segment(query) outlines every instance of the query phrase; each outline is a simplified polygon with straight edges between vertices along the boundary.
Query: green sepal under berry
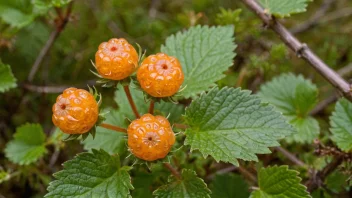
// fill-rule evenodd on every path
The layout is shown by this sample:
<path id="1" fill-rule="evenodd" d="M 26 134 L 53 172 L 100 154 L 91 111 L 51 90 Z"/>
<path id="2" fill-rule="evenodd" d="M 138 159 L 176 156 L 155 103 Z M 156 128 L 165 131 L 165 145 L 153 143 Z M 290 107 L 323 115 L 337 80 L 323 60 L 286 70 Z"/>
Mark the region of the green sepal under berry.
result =
<path id="1" fill-rule="evenodd" d="M 88 134 L 92 135 L 93 139 L 95 138 L 96 132 L 96 127 L 100 125 L 100 124 L 106 120 L 106 114 L 110 113 L 108 112 L 101 112 L 103 113 L 99 113 L 97 122 L 95 124 L 88 132 L 81 134 L 71 134 L 66 137 L 63 141 L 69 141 L 79 139 L 81 136 L 83 141 L 90 135 Z"/>
<path id="2" fill-rule="evenodd" d="M 171 163 L 173 157 L 175 152 L 176 152 L 183 147 L 182 144 L 179 148 L 175 148 L 175 144 L 164 158 L 152 161 L 148 161 L 138 158 L 129 151 L 131 153 L 125 158 L 128 159 L 133 162 L 132 167 L 136 165 L 146 165 L 146 167 L 150 170 L 152 170 L 152 167 L 157 164 L 164 163 Z"/>
<path id="3" fill-rule="evenodd" d="M 116 87 L 119 83 L 123 85 L 128 85 L 131 79 L 128 77 L 124 79 L 120 80 L 113 80 L 102 77 L 101 75 L 96 72 L 92 70 L 90 70 L 92 74 L 94 74 L 99 79 L 95 82 L 103 87 L 109 88 L 112 87 Z M 96 71 L 96 67 L 92 60 L 91 61 L 91 62 Z"/>
<path id="4" fill-rule="evenodd" d="M 182 98 L 183 97 L 182 92 L 187 86 L 188 85 L 182 86 L 181 86 L 179 90 L 174 95 L 166 97 L 154 97 L 145 92 L 141 87 L 139 82 L 136 78 L 136 76 L 131 76 L 131 80 L 133 85 L 133 89 L 136 89 L 142 92 L 143 92 L 144 98 L 144 100 L 147 102 L 151 102 L 149 101 L 153 100 L 156 102 L 162 101 L 166 102 L 170 102 L 174 104 L 178 104 L 178 99 Z"/>

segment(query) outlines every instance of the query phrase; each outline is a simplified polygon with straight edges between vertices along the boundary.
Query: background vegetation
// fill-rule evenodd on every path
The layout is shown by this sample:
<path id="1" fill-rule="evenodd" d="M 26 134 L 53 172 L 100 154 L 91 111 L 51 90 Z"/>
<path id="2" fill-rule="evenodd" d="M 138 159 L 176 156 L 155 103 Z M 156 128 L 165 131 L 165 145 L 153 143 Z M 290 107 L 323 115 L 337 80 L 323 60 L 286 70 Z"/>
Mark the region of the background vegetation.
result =
<path id="1" fill-rule="evenodd" d="M 301 172 L 302 183 L 311 182 L 311 171 L 321 170 L 331 159 L 331 155 L 339 155 L 339 151 L 330 140 L 329 117 L 340 94 L 312 68 L 288 49 L 272 31 L 268 31 L 261 21 L 239 1 L 223 0 L 180 0 L 176 1 L 160 0 L 119 0 L 103 1 L 93 0 L 81 1 L 55 0 L 51 1 L 39 0 L 0 0 L 0 56 L 2 63 L 9 65 L 16 79 L 17 87 L 0 94 L 0 151 L 0 186 L 0 197 L 41 197 L 45 194 L 53 173 L 62 169 L 61 164 L 84 150 L 79 141 L 61 142 L 60 134 L 51 122 L 51 107 L 59 93 L 66 88 L 72 86 L 86 88 L 87 84 L 94 85 L 96 77 L 88 70 L 92 69 L 91 61 L 100 43 L 114 37 L 124 37 L 131 43 L 137 43 L 147 50 L 147 55 L 158 52 L 168 36 L 196 25 L 234 25 L 237 48 L 237 54 L 225 78 L 217 82 L 218 86 L 241 87 L 257 93 L 262 85 L 280 74 L 290 72 L 302 75 L 313 82 L 319 90 L 318 103 L 310 113 L 320 124 L 320 132 L 315 141 L 291 142 L 283 142 L 282 146 L 291 152 L 287 155 L 281 148 L 272 149 L 273 153 L 269 155 L 259 155 L 260 163 L 240 161 L 242 168 L 237 168 L 225 163 L 218 163 L 208 158 L 204 160 L 200 153 L 177 153 L 178 162 L 173 162 L 180 166 L 194 169 L 206 182 L 213 191 L 212 197 L 248 197 L 250 190 L 246 190 L 255 183 L 258 167 L 277 164 L 288 164 Z M 352 78 L 352 2 L 348 0 L 316 0 L 309 4 L 307 12 L 280 20 L 286 27 L 302 41 L 306 43 L 330 66 L 346 79 Z M 37 162 L 20 165 L 6 158 L 4 150 L 18 127 L 27 123 L 39 123 L 50 140 L 46 155 Z M 327 184 L 311 193 L 313 197 L 344 197 L 352 196 L 351 179 L 351 155 L 349 161 L 334 170 L 324 179 Z M 133 197 L 146 197 L 166 180 L 169 173 L 161 167 L 155 167 L 152 173 L 141 166 L 130 174 L 135 175 Z M 104 96 L 103 107 L 119 108 L 114 100 L 114 93 L 110 89 L 98 87 Z M 184 100 L 180 104 L 187 106 L 190 101 Z M 44 51 L 47 45 L 47 53 L 40 55 Z M 294 159 L 287 158 L 293 154 Z M 310 169 L 302 168 L 309 165 Z"/>

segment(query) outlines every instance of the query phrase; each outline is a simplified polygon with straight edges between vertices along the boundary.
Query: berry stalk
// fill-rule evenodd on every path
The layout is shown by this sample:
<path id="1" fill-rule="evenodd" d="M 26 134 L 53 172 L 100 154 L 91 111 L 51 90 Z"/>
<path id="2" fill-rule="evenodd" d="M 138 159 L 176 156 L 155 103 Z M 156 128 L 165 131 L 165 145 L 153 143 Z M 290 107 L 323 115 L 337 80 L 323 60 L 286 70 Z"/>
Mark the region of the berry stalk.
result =
<path id="1" fill-rule="evenodd" d="M 98 126 L 108 129 L 113 130 L 117 132 L 120 132 L 127 133 L 127 130 L 118 126 L 111 125 L 106 123 L 102 123 Z"/>
<path id="2" fill-rule="evenodd" d="M 182 179 L 180 174 L 176 169 L 172 167 L 170 163 L 164 163 L 164 167 L 165 167 L 179 180 L 181 180 Z"/>
<path id="3" fill-rule="evenodd" d="M 136 117 L 136 118 L 140 118 L 140 116 L 137 109 L 135 104 L 131 95 L 130 90 L 128 85 L 126 85 L 123 87 L 129 102 L 133 112 L 134 112 L 134 113 Z"/>
<path id="4" fill-rule="evenodd" d="M 155 104 L 154 100 L 151 100 L 148 112 L 153 115 L 154 113 L 154 104 Z"/>

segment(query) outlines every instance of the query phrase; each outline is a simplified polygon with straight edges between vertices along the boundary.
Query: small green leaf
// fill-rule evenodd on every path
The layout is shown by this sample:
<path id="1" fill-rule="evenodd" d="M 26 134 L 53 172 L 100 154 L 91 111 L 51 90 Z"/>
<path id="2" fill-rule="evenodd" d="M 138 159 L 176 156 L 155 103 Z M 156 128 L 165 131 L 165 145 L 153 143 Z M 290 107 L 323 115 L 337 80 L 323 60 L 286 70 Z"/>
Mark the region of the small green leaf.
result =
<path id="1" fill-rule="evenodd" d="M 343 98 L 343 99 L 339 100 L 335 106 L 335 110 L 330 118 L 330 123 L 331 127 L 330 131 L 332 132 L 332 139 L 337 145 L 340 149 L 347 152 L 352 151 L 352 103 L 347 100 Z"/>
<path id="2" fill-rule="evenodd" d="M 15 7 L 13 7 L 6 3 L 4 5 L 1 1 L 0 4 L 0 19 L 1 19 L 6 23 L 16 28 L 21 28 L 29 24 L 34 20 L 35 16 L 32 14 L 28 14 L 19 9 Z"/>
<path id="3" fill-rule="evenodd" d="M 181 116 L 184 111 L 184 107 L 182 105 L 169 102 L 159 101 L 161 102 L 156 103 L 155 105 L 154 112 L 158 115 L 168 116 L 169 114 L 169 119 L 168 119 L 171 123 L 174 122 L 179 121 L 179 120 Z M 130 120 L 134 120 L 135 118 L 131 107 L 121 84 L 119 84 L 117 89 L 115 93 L 115 100 L 119 107 L 119 112 L 124 116 L 130 119 Z M 136 86 L 131 83 L 130 85 L 130 89 L 132 97 L 140 114 L 142 115 L 148 112 L 149 104 L 145 99 L 143 92 L 136 88 Z"/>
<path id="4" fill-rule="evenodd" d="M 291 119 L 289 118 L 290 119 L 290 123 L 297 131 L 297 133 L 295 133 L 291 136 L 288 136 L 285 140 L 290 143 L 295 142 L 304 142 L 311 143 L 314 139 L 318 137 L 320 129 L 319 124 L 317 120 L 310 116 L 309 116 L 305 118 L 295 117 Z"/>
<path id="5" fill-rule="evenodd" d="M 8 90 L 17 86 L 16 81 L 17 81 L 13 74 L 9 65 L 3 64 L 0 60 L 0 93 L 6 92 Z"/>
<path id="6" fill-rule="evenodd" d="M 8 172 L 1 170 L 0 171 L 0 184 L 4 182 L 9 180 L 11 177 L 11 176 Z"/>
<path id="7" fill-rule="evenodd" d="M 204 93 L 197 99 L 192 101 L 191 105 L 186 110 L 185 120 L 190 127 L 186 131 L 186 137 L 185 144 L 191 146 L 191 150 L 197 149 L 205 156 L 210 155 L 217 161 L 229 162 L 238 166 L 237 158 L 257 161 L 257 154 L 271 153 L 268 147 L 279 146 L 278 140 L 292 134 L 294 131 L 283 116 L 278 112 L 274 111 L 274 107 L 263 103 L 254 95 L 250 95 L 249 91 L 225 87 L 224 89 L 215 88 L 205 95 Z"/>
<path id="8" fill-rule="evenodd" d="M 283 74 L 278 77 L 273 78 L 271 81 L 261 86 L 258 94 L 263 100 L 272 104 L 280 111 L 289 119 L 291 124 L 296 128 L 297 132 L 287 139 L 288 143 L 293 141 L 303 143 L 311 143 L 319 135 L 320 129 L 318 123 L 313 117 L 309 116 L 309 112 L 313 109 L 317 102 L 318 90 L 316 86 L 308 80 L 305 80 L 302 75 L 296 76 L 290 73 L 288 74 Z"/>
<path id="9" fill-rule="evenodd" d="M 247 184 L 243 179 L 241 176 L 233 174 L 225 174 L 221 175 L 216 175 L 216 176 L 212 184 L 213 185 L 211 197 L 214 198 L 235 198 L 233 197 L 240 198 L 248 198 L 250 194 L 249 192 L 249 188 Z"/>
<path id="10" fill-rule="evenodd" d="M 42 128 L 39 124 L 26 124 L 21 126 L 16 129 L 16 133 L 14 135 L 14 139 L 12 140 L 6 145 L 5 152 L 6 157 L 15 163 L 22 165 L 27 165 L 31 163 L 36 161 L 46 153 L 47 151 L 45 147 L 45 135 Z"/>
<path id="11" fill-rule="evenodd" d="M 50 0 L 52 1 L 52 5 L 53 5 L 57 7 L 61 7 L 71 2 L 73 0 Z"/>
<path id="12" fill-rule="evenodd" d="M 258 175 L 259 189 L 252 192 L 251 198 L 309 198 L 311 197 L 307 191 L 304 185 L 300 184 L 301 179 L 302 178 L 298 177 L 299 172 L 292 170 L 288 169 L 288 166 L 272 166 L 274 167 L 263 168 L 262 167 Z"/>
<path id="13" fill-rule="evenodd" d="M 109 153 L 112 154 L 118 153 L 122 151 L 127 148 L 125 144 L 126 134 L 118 132 L 98 126 L 96 129 L 96 136 L 93 140 L 93 136 L 89 136 L 86 140 L 81 143 L 84 145 L 84 150 L 97 149 L 103 149 Z M 115 110 L 110 110 L 108 114 L 106 114 L 106 119 L 105 123 L 122 127 L 127 128 L 127 125 L 122 114 Z"/>
<path id="14" fill-rule="evenodd" d="M 259 0 L 259 2 L 265 10 L 265 12 L 266 12 L 280 18 L 287 17 L 293 14 L 304 12 L 306 11 L 307 5 L 311 0 Z"/>
<path id="15" fill-rule="evenodd" d="M 82 153 L 78 155 L 73 159 L 65 162 L 63 165 L 64 169 L 54 174 L 55 180 L 50 183 L 48 189 L 48 193 L 44 196 L 48 198 L 67 197 L 75 198 L 92 197 L 130 197 L 130 192 L 133 188 L 130 176 L 128 172 L 131 168 L 127 167 L 121 167 L 119 156 L 111 156 L 103 150 L 100 151 L 93 149 L 91 153 Z"/>
<path id="16" fill-rule="evenodd" d="M 217 14 L 215 20 L 216 24 L 221 25 L 232 25 L 230 24 L 236 25 L 240 19 L 240 15 L 242 11 L 241 9 L 232 10 L 230 9 L 227 10 L 223 8 L 220 8 L 220 13 Z"/>
<path id="17" fill-rule="evenodd" d="M 206 184 L 201 178 L 197 177 L 196 173 L 194 171 L 187 169 L 183 169 L 181 176 L 182 177 L 181 181 L 174 176 L 170 176 L 168 180 L 169 184 L 159 187 L 153 194 L 157 198 L 210 198 L 210 193 L 212 192 L 208 189 Z"/>
<path id="18" fill-rule="evenodd" d="M 236 47 L 234 40 L 234 27 L 232 26 L 215 27 L 201 26 L 195 26 L 184 32 L 180 32 L 167 38 L 165 45 L 161 46 L 161 51 L 169 55 L 174 56 L 179 60 L 182 66 L 185 77 L 183 84 L 183 86 L 188 86 L 180 93 L 186 98 L 192 97 L 201 92 L 207 90 L 212 86 L 215 86 L 215 82 L 221 79 L 226 75 L 222 74 L 233 64 L 233 59 L 235 55 L 234 51 Z"/>

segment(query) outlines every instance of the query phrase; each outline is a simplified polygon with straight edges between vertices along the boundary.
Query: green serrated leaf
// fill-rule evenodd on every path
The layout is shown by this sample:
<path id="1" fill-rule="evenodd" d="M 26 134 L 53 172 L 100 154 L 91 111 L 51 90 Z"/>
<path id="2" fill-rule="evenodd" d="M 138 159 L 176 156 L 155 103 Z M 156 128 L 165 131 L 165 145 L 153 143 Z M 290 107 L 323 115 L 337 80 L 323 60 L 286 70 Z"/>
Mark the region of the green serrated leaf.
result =
<path id="1" fill-rule="evenodd" d="M 266 13 L 271 14 L 277 17 L 284 18 L 282 17 L 287 17 L 293 14 L 304 12 L 305 12 L 308 4 L 311 0 L 259 0 L 260 5 L 264 8 Z"/>
<path id="2" fill-rule="evenodd" d="M 217 161 L 229 162 L 238 166 L 237 158 L 257 161 L 257 157 L 255 154 L 271 153 L 268 147 L 279 146 L 278 140 L 292 134 L 294 130 L 286 121 L 284 117 L 278 112 L 274 111 L 274 107 L 263 103 L 255 95 L 251 95 L 249 91 L 243 91 L 239 88 L 235 89 L 226 87 L 220 90 L 216 87 L 206 94 L 203 93 L 198 99 L 194 100 L 186 110 L 185 121 L 191 127 L 186 130 L 186 137 L 185 144 L 191 146 L 191 150 L 198 149 L 205 156 L 210 155 Z"/>
<path id="3" fill-rule="evenodd" d="M 93 149 L 91 153 L 82 153 L 78 155 L 73 159 L 65 162 L 63 165 L 64 169 L 54 174 L 55 180 L 50 183 L 48 189 L 48 193 L 44 196 L 48 198 L 67 197 L 77 198 L 90 197 L 130 197 L 130 192 L 133 188 L 130 176 L 128 172 L 131 168 L 127 167 L 121 167 L 119 156 L 111 156 L 103 150 L 97 150 Z"/>
<path id="4" fill-rule="evenodd" d="M 148 173 L 140 172 L 133 177 L 133 185 L 135 188 L 132 193 L 132 197 L 135 198 L 153 198 L 151 189 L 152 185 L 155 180 L 155 178 L 159 176 L 161 172 L 157 172 L 153 171 L 152 173 Z"/>
<path id="5" fill-rule="evenodd" d="M 216 176 L 212 184 L 213 185 L 211 197 L 214 198 L 235 198 L 233 197 L 240 198 L 248 198 L 250 194 L 249 192 L 249 188 L 247 184 L 240 175 L 230 174 L 224 174 L 222 175 L 216 175 Z"/>
<path id="6" fill-rule="evenodd" d="M 307 191 L 304 185 L 300 184 L 301 179 L 302 178 L 298 177 L 299 172 L 292 170 L 288 169 L 288 166 L 272 166 L 274 167 L 262 168 L 259 173 L 258 176 L 259 189 L 252 192 L 250 198 L 309 198 L 311 197 Z"/>
<path id="7" fill-rule="evenodd" d="M 285 138 L 285 140 L 290 143 L 295 142 L 301 142 L 312 143 L 313 140 L 318 137 L 320 129 L 318 121 L 312 117 L 309 116 L 305 118 L 295 117 L 291 119 L 289 118 L 290 119 L 290 123 L 297 131 L 297 133 L 295 133 L 291 136 Z"/>
<path id="8" fill-rule="evenodd" d="M 36 161 L 46 153 L 47 151 L 45 147 L 45 135 L 42 128 L 39 124 L 26 124 L 21 126 L 16 129 L 16 133 L 14 135 L 14 139 L 12 140 L 6 145 L 5 152 L 6 157 L 13 162 L 22 165 L 27 165 Z"/>
<path id="9" fill-rule="evenodd" d="M 288 74 L 283 74 L 278 77 L 273 78 L 271 81 L 261 86 L 258 95 L 266 102 L 272 104 L 289 119 L 291 124 L 294 126 L 297 131 L 293 136 L 288 138 L 288 143 L 293 141 L 303 143 L 311 143 L 314 139 L 318 137 L 320 130 L 318 123 L 313 117 L 309 116 L 309 112 L 313 109 L 317 102 L 318 90 L 316 86 L 308 80 L 305 80 L 302 75 L 296 76 L 290 73 Z"/>
<path id="10" fill-rule="evenodd" d="M 104 128 L 98 126 L 96 129 L 96 136 L 93 140 L 93 136 L 89 136 L 86 140 L 81 143 L 84 145 L 84 150 L 97 149 L 103 149 L 111 154 L 119 153 L 120 152 L 127 148 L 125 144 L 126 142 L 126 134 L 117 132 Z M 123 116 L 121 113 L 115 110 L 110 110 L 110 112 L 106 115 L 106 119 L 105 123 L 127 128 L 127 125 Z"/>
<path id="11" fill-rule="evenodd" d="M 8 90 L 17 86 L 16 81 L 17 81 L 13 74 L 9 65 L 3 64 L 0 60 L 0 93 L 6 92 Z"/>
<path id="12" fill-rule="evenodd" d="M 171 175 L 168 180 L 169 184 L 159 187 L 155 192 L 154 190 L 153 195 L 157 198 L 210 198 L 210 193 L 212 192 L 208 189 L 206 184 L 201 178 L 197 177 L 196 173 L 194 171 L 187 169 L 183 169 L 181 176 L 183 178 L 180 180 Z"/>
<path id="13" fill-rule="evenodd" d="M 215 82 L 221 79 L 226 75 L 222 74 L 233 64 L 233 59 L 236 55 L 234 52 L 236 45 L 234 42 L 234 27 L 232 26 L 215 27 L 201 26 L 195 26 L 184 32 L 180 32 L 167 38 L 165 45 L 161 46 L 161 51 L 169 55 L 174 56 L 179 60 L 182 66 L 185 77 L 183 84 L 183 86 L 188 86 L 183 90 L 182 95 L 186 98 L 192 97 L 201 92 L 207 90 L 212 86 L 215 86 Z"/>
<path id="14" fill-rule="evenodd" d="M 184 111 L 184 107 L 182 106 L 183 105 L 170 103 L 170 102 L 161 101 L 156 103 L 155 102 L 155 106 L 154 110 L 155 114 L 166 116 L 170 115 L 168 120 L 172 123 L 173 122 L 179 121 L 179 120 L 181 116 Z M 135 119 L 135 117 L 132 110 L 125 93 L 124 92 L 122 85 L 119 84 L 115 93 L 115 100 L 119 107 L 119 112 L 131 120 Z M 139 90 L 131 83 L 130 86 L 130 91 L 133 99 L 140 114 L 142 115 L 148 112 L 149 104 L 145 99 L 143 92 Z"/>
<path id="15" fill-rule="evenodd" d="M 347 152 L 352 151 L 352 103 L 347 100 L 343 98 L 338 101 L 335 107 L 335 110 L 330 118 L 330 123 L 331 127 L 330 130 L 333 135 L 332 134 L 332 139 L 337 145 L 340 149 Z"/>

